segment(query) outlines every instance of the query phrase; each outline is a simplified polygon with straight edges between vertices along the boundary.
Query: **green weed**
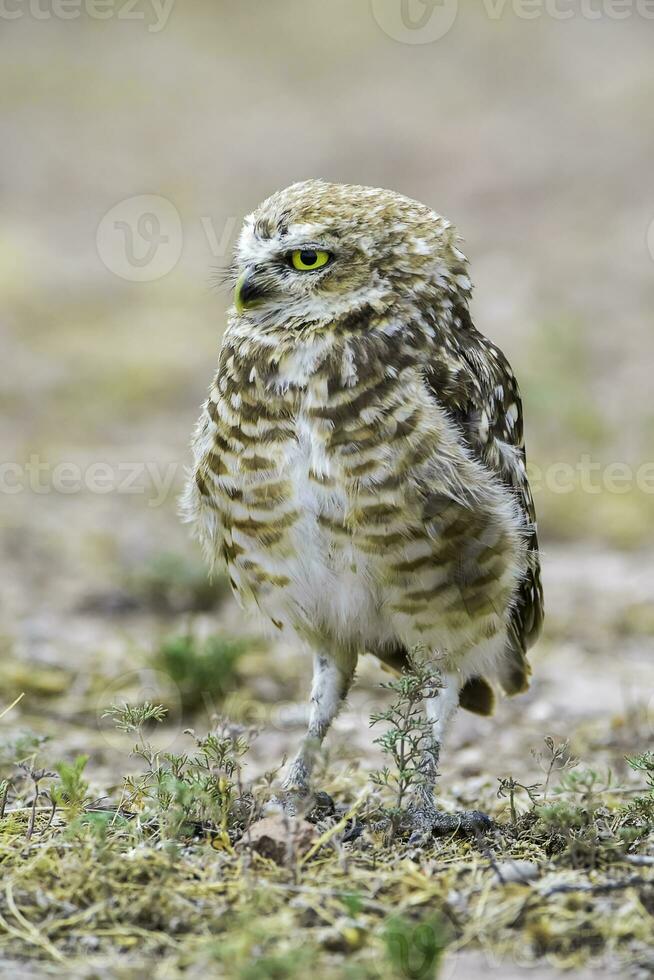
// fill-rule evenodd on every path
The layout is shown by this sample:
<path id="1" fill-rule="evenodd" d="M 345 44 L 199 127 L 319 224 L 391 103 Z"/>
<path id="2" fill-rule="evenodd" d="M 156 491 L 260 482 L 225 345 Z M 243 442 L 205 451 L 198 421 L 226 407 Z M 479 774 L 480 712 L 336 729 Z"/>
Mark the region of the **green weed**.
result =
<path id="1" fill-rule="evenodd" d="M 234 690 L 238 682 L 238 663 L 251 645 L 247 639 L 221 636 L 212 636 L 202 642 L 190 634 L 167 638 L 160 646 L 153 660 L 153 665 L 168 675 L 178 688 L 183 708 L 193 712 L 203 707 L 210 711 L 215 710 L 230 691 Z"/>

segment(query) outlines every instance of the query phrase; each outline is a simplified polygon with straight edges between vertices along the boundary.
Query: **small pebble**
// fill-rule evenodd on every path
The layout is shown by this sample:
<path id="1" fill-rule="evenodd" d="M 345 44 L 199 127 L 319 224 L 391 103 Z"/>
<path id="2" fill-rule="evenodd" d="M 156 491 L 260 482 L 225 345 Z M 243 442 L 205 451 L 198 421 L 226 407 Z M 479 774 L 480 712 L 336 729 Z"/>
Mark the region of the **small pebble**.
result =
<path id="1" fill-rule="evenodd" d="M 539 870 L 536 864 L 532 862 L 524 860 L 508 860 L 499 864 L 496 870 L 504 883 L 523 882 L 528 882 L 539 878 Z"/>
<path id="2" fill-rule="evenodd" d="M 292 859 L 294 854 L 304 854 L 309 851 L 317 836 L 315 826 L 300 818 L 290 817 L 280 813 L 267 816 L 252 824 L 238 843 L 238 847 L 246 847 L 282 866 Z"/>

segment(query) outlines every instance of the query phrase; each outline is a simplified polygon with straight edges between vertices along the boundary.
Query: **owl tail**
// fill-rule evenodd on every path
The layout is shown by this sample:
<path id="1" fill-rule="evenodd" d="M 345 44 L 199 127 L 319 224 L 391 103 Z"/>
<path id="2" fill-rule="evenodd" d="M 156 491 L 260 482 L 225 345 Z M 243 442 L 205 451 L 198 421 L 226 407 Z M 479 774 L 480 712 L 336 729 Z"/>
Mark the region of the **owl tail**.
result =
<path id="1" fill-rule="evenodd" d="M 471 677 L 463 686 L 460 691 L 459 700 L 460 706 L 467 710 L 483 716 L 488 716 L 493 713 L 495 704 L 495 696 L 492 687 L 484 678 L 478 677 Z"/>
<path id="2" fill-rule="evenodd" d="M 531 668 L 522 649 L 515 644 L 510 646 L 508 650 L 510 657 L 502 663 L 499 669 L 499 679 L 502 687 L 507 695 L 511 696 L 525 692 L 530 685 Z"/>

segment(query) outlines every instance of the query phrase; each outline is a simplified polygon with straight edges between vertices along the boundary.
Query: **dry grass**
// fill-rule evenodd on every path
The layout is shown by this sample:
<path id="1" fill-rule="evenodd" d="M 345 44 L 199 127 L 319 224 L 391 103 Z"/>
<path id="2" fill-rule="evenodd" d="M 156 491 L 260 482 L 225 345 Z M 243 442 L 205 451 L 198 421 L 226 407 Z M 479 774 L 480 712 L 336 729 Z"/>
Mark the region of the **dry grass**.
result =
<path id="1" fill-rule="evenodd" d="M 111 975 L 136 976 L 146 968 L 155 977 L 210 974 L 243 980 L 306 976 L 368 978 L 446 976 L 464 952 L 477 948 L 492 962 L 517 963 L 547 961 L 569 970 L 588 964 L 634 976 L 651 968 L 654 862 L 650 844 L 654 820 L 654 757 L 633 761 L 619 782 L 583 767 L 565 744 L 549 738 L 530 762 L 538 776 L 532 784 L 506 777 L 496 786 L 485 779 L 474 800 L 496 818 L 496 828 L 485 837 L 436 839 L 428 849 L 414 849 L 391 830 L 389 792 L 368 782 L 363 771 L 333 767 L 322 772 L 321 784 L 340 804 L 333 816 L 317 810 L 307 816 L 316 826 L 309 841 L 298 847 L 293 820 L 279 818 L 279 848 L 274 861 L 253 842 L 258 821 L 271 800 L 273 773 L 246 783 L 243 761 L 252 732 L 222 721 L 209 736 L 186 735 L 181 749 L 160 751 L 150 744 L 147 727 L 166 713 L 149 705 L 113 710 L 115 722 L 135 740 L 139 770 L 127 776 L 115 798 L 92 802 L 84 775 L 85 759 L 53 766 L 48 744 L 25 736 L 4 746 L 5 771 L 13 760 L 6 812 L 0 824 L 0 947 L 10 960 L 38 960 L 44 971 L 82 977 L 99 976 L 109 963 Z"/>

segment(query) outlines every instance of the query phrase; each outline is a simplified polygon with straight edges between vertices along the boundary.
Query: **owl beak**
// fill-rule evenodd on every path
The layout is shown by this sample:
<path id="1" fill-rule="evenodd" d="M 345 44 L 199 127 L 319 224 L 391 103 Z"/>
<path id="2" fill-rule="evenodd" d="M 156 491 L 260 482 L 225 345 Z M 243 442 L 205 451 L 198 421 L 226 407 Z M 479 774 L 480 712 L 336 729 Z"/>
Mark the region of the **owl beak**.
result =
<path id="1" fill-rule="evenodd" d="M 264 291 L 256 283 L 254 270 L 250 268 L 246 268 L 240 276 L 235 287 L 234 303 L 238 314 L 254 308 L 262 303 L 264 299 Z"/>

